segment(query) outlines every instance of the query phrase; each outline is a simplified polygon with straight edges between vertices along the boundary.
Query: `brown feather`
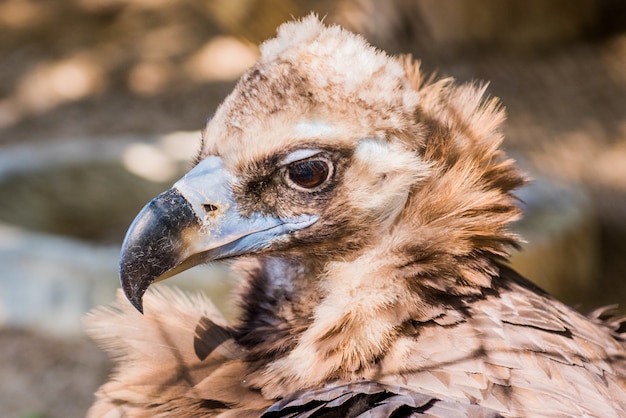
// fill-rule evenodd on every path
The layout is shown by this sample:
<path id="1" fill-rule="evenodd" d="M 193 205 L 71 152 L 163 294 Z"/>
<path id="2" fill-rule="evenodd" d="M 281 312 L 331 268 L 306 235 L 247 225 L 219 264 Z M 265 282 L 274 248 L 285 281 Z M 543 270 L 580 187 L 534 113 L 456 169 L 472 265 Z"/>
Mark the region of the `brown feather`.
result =
<path id="1" fill-rule="evenodd" d="M 149 291 L 145 300 L 147 312 L 144 316 L 135 311 L 120 293 L 117 302 L 110 307 L 97 310 L 89 314 L 85 319 L 87 330 L 116 360 L 118 364 L 110 381 L 99 389 L 97 394 L 98 400 L 87 416 L 127 417 L 196 416 L 204 414 L 210 416 L 236 408 L 242 412 L 251 409 L 256 411 L 256 415 L 272 403 L 260 397 L 259 392 L 242 387 L 240 383 L 245 378 L 243 362 L 244 352 L 232 339 L 224 319 L 208 299 L 199 295 L 191 296 L 164 286 L 157 291 Z"/>
<path id="2" fill-rule="evenodd" d="M 243 313 L 231 330 L 207 299 L 164 290 L 146 294 L 145 317 L 138 314 L 120 298 L 112 307 L 99 309 L 87 319 L 92 334 L 119 362 L 110 382 L 101 388 L 90 416 L 260 416 L 365 416 L 394 416 L 397 410 L 422 416 L 488 416 L 495 413 L 510 417 L 581 416 L 626 417 L 626 321 L 599 310 L 585 317 L 547 295 L 506 266 L 506 256 L 521 241 L 508 227 L 522 215 L 513 191 L 525 183 L 525 178 L 500 149 L 504 111 L 497 100 L 484 97 L 486 87 L 424 77 L 410 57 L 392 58 L 366 44 L 361 38 L 336 27 L 326 28 L 313 16 L 280 27 L 278 37 L 263 44 L 261 61 L 246 73 L 204 130 L 200 159 L 216 155 L 236 181 L 232 188 L 243 217 L 258 213 L 284 217 L 315 213 L 319 221 L 234 264 L 243 279 L 238 298 Z M 323 150 L 335 166 L 327 187 L 308 194 L 291 190 L 276 167 L 277 161 L 302 148 Z"/>

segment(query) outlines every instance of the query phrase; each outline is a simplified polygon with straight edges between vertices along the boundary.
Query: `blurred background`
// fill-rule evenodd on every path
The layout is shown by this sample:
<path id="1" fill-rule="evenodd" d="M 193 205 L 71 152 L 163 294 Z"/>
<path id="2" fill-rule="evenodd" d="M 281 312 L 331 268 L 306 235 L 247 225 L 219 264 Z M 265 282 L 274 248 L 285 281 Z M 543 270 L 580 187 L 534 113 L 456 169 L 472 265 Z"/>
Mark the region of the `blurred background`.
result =
<path id="1" fill-rule="evenodd" d="M 338 23 L 365 36 L 373 44 L 392 53 L 411 53 L 422 61 L 422 69 L 462 81 L 489 82 L 488 94 L 499 96 L 508 110 L 505 147 L 535 179 L 521 194 L 528 217 L 515 226 L 528 241 L 524 251 L 514 256 L 513 264 L 540 285 L 583 312 L 608 304 L 626 305 L 626 3 L 620 0 L 379 0 L 54 0 L 0 0 L 0 417 L 81 417 L 93 399 L 92 393 L 105 379 L 110 367 L 104 355 L 82 335 L 80 317 L 92 307 L 110 301 L 115 295 L 117 258 L 124 232 L 140 208 L 187 170 L 198 145 L 200 129 L 243 72 L 258 59 L 258 43 L 273 36 L 279 23 L 315 11 L 329 23 Z M 225 271 L 196 268 L 185 277 L 172 279 L 171 284 L 189 288 L 208 288 L 218 302 L 223 301 L 230 281 Z"/>

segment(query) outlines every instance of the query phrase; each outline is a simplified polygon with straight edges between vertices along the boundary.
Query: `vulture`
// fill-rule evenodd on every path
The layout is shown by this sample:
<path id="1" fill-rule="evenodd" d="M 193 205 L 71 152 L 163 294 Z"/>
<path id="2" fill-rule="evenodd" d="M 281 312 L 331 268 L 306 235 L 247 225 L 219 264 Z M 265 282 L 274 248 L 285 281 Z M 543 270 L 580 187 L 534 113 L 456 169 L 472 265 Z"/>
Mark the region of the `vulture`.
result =
<path id="1" fill-rule="evenodd" d="M 504 111 L 498 100 L 486 97 L 484 85 L 459 84 L 450 79 L 424 76 L 410 56 L 391 56 L 369 45 L 362 37 L 311 16 L 281 25 L 275 38 L 262 43 L 260 60 L 247 71 L 205 126 L 195 164 L 185 176 L 142 208 L 127 232 L 120 256 L 121 293 L 112 305 L 95 309 L 86 317 L 88 331 L 117 361 L 111 377 L 97 392 L 89 417 L 409 417 L 626 417 L 626 321 L 603 308 L 585 317 L 547 294 L 510 268 L 506 257 L 522 240 L 509 227 L 522 213 L 514 191 L 527 180 L 501 148 Z M 150 285 L 199 264 L 228 261 L 241 280 L 232 300 L 239 308 L 238 319 L 227 322 L 206 296 Z"/>

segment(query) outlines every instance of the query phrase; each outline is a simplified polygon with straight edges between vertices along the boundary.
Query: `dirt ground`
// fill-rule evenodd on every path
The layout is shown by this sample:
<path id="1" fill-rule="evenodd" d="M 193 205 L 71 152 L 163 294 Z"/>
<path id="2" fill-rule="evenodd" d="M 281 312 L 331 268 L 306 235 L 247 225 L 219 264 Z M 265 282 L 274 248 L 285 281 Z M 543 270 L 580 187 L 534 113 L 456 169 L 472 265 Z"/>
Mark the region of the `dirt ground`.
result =
<path id="1" fill-rule="evenodd" d="M 272 35 L 277 24 L 292 15 L 301 16 L 309 9 L 301 1 L 271 2 L 182 1 L 68 0 L 49 2 L 30 0 L 0 0 L 0 148 L 10 144 L 72 138 L 89 140 L 118 135 L 146 135 L 199 129 L 232 87 L 237 77 L 258 55 L 255 43 Z M 423 58 L 424 68 L 455 77 L 461 81 L 490 80 L 489 93 L 502 97 L 510 116 L 506 129 L 507 147 L 525 158 L 537 172 L 570 183 L 587 191 L 593 199 L 602 237 L 602 266 L 597 294 L 626 295 L 626 115 L 626 38 L 622 23 L 604 19 L 607 31 L 579 31 L 575 35 L 548 37 L 551 42 L 526 44 L 516 49 L 483 44 L 469 49 L 461 43 L 444 51 L 423 46 L 411 51 Z M 0 329 L 0 417 L 80 417 L 93 400 L 92 393 L 108 374 L 109 364 L 104 355 L 87 339 L 63 340 L 16 329 Z M 325 2 L 320 2 L 319 12 L 341 20 Z M 386 46 L 395 38 L 379 37 L 379 45 Z"/>
<path id="2" fill-rule="evenodd" d="M 60 417 L 82 417 L 93 400 L 93 393 L 106 377 L 110 368 L 106 357 L 92 342 L 82 339 L 65 340 L 34 334 L 24 330 L 12 329 L 5 329 L 0 332 L 0 417 L 31 418 Z"/>

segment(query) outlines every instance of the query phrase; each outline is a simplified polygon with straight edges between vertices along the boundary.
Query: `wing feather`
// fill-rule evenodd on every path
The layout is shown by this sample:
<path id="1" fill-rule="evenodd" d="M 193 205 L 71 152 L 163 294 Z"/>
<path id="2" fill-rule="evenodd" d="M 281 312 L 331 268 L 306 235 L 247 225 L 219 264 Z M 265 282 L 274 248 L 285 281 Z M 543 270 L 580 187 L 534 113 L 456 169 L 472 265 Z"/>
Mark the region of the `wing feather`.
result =
<path id="1" fill-rule="evenodd" d="M 624 346 L 620 338 L 611 335 L 620 325 L 597 326 L 582 315 L 521 281 L 519 277 L 508 276 L 509 271 L 503 268 L 504 276 L 498 280 L 503 286 L 492 295 L 469 301 L 465 308 L 465 320 L 448 327 L 426 324 L 395 343 L 404 355 L 395 352 L 396 346 L 390 347 L 390 353 L 381 366 L 383 382 L 389 385 L 403 385 L 419 393 L 425 393 L 440 399 L 476 403 L 517 416 L 545 416 L 547 410 L 556 415 L 571 415 L 572 411 L 578 411 L 578 415 L 611 417 L 626 416 L 626 383 L 619 371 L 625 367 Z M 604 315 L 602 311 L 595 314 L 597 319 Z"/>
<path id="2" fill-rule="evenodd" d="M 444 401 L 428 395 L 418 393 L 399 387 L 387 386 L 372 382 L 357 382 L 352 383 L 328 385 L 322 388 L 295 392 L 273 405 L 263 414 L 261 418 L 276 418 L 291 417 L 296 418 L 331 417 L 375 418 L 398 417 L 438 417 L 442 418 L 459 417 L 499 417 L 498 413 L 490 409 L 465 403 L 450 401 Z"/>

